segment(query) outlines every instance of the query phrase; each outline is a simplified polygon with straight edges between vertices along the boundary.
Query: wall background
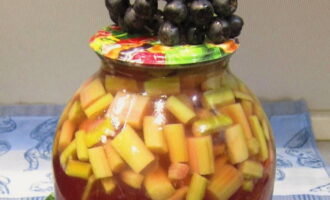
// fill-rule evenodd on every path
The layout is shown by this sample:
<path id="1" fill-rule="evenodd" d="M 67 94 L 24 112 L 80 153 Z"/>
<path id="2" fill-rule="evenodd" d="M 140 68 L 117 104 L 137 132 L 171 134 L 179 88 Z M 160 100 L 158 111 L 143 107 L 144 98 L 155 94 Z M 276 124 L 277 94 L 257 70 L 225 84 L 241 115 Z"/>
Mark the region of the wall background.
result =
<path id="1" fill-rule="evenodd" d="M 83 81 L 99 67 L 99 60 L 89 48 L 87 42 L 90 36 L 100 28 L 109 23 L 107 12 L 102 0 L 95 1 L 87 0 L 0 0 L 0 104 L 29 103 L 58 103 L 63 104 Z M 271 100 L 276 100 L 285 98 L 294 99 L 305 98 L 311 109 L 330 110 L 330 27 L 329 23 L 330 15 L 330 0 L 324 0 L 276 0 L 239 0 L 239 9 L 237 13 L 245 19 L 246 25 L 240 38 L 242 46 L 232 60 L 232 70 L 252 88 L 259 97 Z"/>

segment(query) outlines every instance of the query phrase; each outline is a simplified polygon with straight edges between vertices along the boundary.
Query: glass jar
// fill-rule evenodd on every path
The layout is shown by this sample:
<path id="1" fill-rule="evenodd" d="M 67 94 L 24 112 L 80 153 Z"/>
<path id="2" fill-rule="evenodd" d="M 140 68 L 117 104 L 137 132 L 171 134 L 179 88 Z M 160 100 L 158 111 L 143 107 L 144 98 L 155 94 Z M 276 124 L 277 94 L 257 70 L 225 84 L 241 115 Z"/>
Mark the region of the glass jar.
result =
<path id="1" fill-rule="evenodd" d="M 203 199 L 236 200 L 262 200 L 271 199 L 274 184 L 275 150 L 271 127 L 258 99 L 253 95 L 246 85 L 232 74 L 229 68 L 230 54 L 221 58 L 199 63 L 167 67 L 163 67 L 128 63 L 102 56 L 102 68 L 84 83 L 73 96 L 66 106 L 59 121 L 53 149 L 53 165 L 55 180 L 56 200 L 143 200 L 147 199 L 158 200 Z"/>

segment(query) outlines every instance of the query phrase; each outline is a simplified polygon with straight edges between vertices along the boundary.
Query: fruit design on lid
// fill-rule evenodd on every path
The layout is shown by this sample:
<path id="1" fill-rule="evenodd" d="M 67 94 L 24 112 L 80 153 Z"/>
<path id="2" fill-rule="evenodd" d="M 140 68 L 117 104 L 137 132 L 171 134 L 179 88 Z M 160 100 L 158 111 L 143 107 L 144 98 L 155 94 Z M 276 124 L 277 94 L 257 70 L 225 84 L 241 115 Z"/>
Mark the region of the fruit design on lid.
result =
<path id="1" fill-rule="evenodd" d="M 132 4 L 127 0 L 105 0 L 105 4 L 109 12 L 111 20 L 124 31 L 133 34 L 138 34 L 157 37 L 163 45 L 170 46 L 189 44 L 194 45 L 209 43 L 220 44 L 237 37 L 240 33 L 244 24 L 242 18 L 234 14 L 238 5 L 237 0 L 165 0 L 168 2 L 162 10 L 159 9 L 157 0 L 137 0 Z"/>

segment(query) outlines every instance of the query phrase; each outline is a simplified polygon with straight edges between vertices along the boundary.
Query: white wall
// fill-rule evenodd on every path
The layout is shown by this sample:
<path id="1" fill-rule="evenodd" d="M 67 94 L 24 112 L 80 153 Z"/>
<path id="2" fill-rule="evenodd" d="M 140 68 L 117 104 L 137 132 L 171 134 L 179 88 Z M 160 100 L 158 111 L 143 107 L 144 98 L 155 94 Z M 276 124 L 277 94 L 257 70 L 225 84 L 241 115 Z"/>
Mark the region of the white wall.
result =
<path id="1" fill-rule="evenodd" d="M 64 103 L 79 85 L 84 80 L 99 67 L 99 60 L 88 46 L 88 38 L 101 27 L 109 23 L 106 10 L 102 0 L 0 0 L 0 104 L 27 103 Z M 241 48 L 232 60 L 232 69 L 240 77 L 253 89 L 258 96 L 273 100 L 285 98 L 297 99 L 304 98 L 312 109 L 330 109 L 330 56 L 327 56 L 330 52 L 330 0 L 239 0 L 239 8 L 238 13 L 245 19 L 246 25 L 241 36 Z"/>

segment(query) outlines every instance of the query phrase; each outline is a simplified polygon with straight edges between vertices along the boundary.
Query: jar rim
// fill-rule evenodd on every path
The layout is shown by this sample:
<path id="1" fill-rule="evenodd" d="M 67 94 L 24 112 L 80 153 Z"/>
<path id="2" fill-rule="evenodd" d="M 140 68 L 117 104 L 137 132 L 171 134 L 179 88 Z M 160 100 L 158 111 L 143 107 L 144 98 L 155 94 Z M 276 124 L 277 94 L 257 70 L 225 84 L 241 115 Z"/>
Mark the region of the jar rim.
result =
<path id="1" fill-rule="evenodd" d="M 95 34 L 90 40 L 90 46 L 105 63 L 119 63 L 124 65 L 142 68 L 168 68 L 172 69 L 187 68 L 191 68 L 197 65 L 210 63 L 211 62 L 220 62 L 227 59 L 239 48 L 239 43 L 238 39 L 231 39 L 221 44 L 207 43 L 196 45 L 188 45 L 166 46 L 162 45 L 160 41 L 155 37 L 146 36 L 134 34 L 129 34 L 123 31 L 117 26 L 107 26 Z"/>

